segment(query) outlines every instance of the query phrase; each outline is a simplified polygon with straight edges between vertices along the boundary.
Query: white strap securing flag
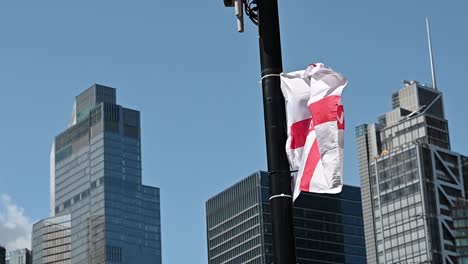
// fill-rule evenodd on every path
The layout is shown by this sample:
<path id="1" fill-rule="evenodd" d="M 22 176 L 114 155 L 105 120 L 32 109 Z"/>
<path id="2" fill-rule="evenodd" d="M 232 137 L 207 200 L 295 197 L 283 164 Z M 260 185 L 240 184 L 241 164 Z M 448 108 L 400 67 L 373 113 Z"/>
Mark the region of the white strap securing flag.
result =
<path id="1" fill-rule="evenodd" d="M 309 66 L 306 70 L 293 72 L 281 75 L 281 87 L 286 103 L 286 110 L 288 130 L 288 137 L 286 145 L 286 150 L 292 170 L 299 170 L 295 176 L 293 196 L 295 201 L 301 191 L 320 193 L 341 193 L 343 182 L 343 156 L 344 134 L 344 115 L 341 94 L 348 81 L 343 75 L 325 67 L 321 62 Z"/>

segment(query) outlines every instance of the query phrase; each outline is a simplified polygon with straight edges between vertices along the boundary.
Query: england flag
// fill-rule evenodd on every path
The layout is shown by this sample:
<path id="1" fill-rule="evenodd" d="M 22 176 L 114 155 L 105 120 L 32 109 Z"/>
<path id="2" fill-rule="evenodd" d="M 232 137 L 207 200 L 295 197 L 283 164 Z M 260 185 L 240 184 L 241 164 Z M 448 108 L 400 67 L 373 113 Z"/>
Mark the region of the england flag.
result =
<path id="1" fill-rule="evenodd" d="M 342 75 L 324 66 L 321 62 L 310 65 L 306 70 L 282 74 L 281 79 L 281 88 L 285 98 L 288 130 L 288 137 L 286 145 L 286 150 L 292 170 L 298 170 L 295 175 L 293 196 L 295 201 L 301 191 L 320 193 L 341 193 L 343 182 L 343 156 L 344 134 L 344 115 L 341 97 L 342 91 L 348 80 Z"/>

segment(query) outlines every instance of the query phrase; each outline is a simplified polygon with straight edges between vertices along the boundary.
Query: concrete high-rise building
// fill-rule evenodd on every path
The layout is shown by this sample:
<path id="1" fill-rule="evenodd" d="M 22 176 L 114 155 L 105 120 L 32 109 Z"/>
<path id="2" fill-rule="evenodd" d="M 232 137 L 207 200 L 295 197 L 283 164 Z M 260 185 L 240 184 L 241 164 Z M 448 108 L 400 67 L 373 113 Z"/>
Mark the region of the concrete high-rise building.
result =
<path id="1" fill-rule="evenodd" d="M 6 253 L 6 249 L 2 246 L 0 246 L 0 264 L 5 264 Z"/>
<path id="2" fill-rule="evenodd" d="M 24 249 L 20 249 L 8 252 L 6 258 L 6 264 L 30 264 L 32 263 L 31 252 L 29 249 L 25 248 Z"/>
<path id="3" fill-rule="evenodd" d="M 51 165 L 51 218 L 42 220 L 34 225 L 33 242 L 34 264 L 50 263 L 99 264 L 121 263 L 128 264 L 161 263 L 161 240 L 159 188 L 142 185 L 140 121 L 140 112 L 116 104 L 116 89 L 95 84 L 76 97 L 70 122 L 67 129 L 55 137 L 50 159 Z M 53 251 L 60 252 L 61 257 L 53 259 Z"/>
<path id="4" fill-rule="evenodd" d="M 269 180 L 266 172 L 256 172 L 206 201 L 206 214 L 208 253 L 208 264 L 237 264 L 241 263 L 262 264 L 269 264 L 273 263 L 272 248 L 272 230 L 269 200 Z M 326 194 L 302 193 L 295 202 L 293 211 L 297 253 L 297 262 L 303 264 L 336 264 L 340 263 L 357 264 L 366 263 L 362 211 L 359 188 L 345 185 L 341 194 L 332 195 Z"/>
<path id="5" fill-rule="evenodd" d="M 367 258 L 369 263 L 430 263 L 451 264 L 456 263 L 456 252 L 451 207 L 458 198 L 465 197 L 465 184 L 468 174 L 467 158 L 451 150 L 448 127 L 441 92 L 433 88 L 414 81 L 404 81 L 404 87 L 392 95 L 393 110 L 379 117 L 377 123 L 356 126 L 356 136 L 365 230 Z"/>

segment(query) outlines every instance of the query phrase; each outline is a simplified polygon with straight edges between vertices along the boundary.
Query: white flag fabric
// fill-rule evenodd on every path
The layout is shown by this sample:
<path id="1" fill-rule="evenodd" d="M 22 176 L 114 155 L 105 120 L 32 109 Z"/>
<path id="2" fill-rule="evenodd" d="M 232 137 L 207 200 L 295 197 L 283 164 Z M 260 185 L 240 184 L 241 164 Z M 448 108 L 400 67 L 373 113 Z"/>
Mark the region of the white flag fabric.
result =
<path id="1" fill-rule="evenodd" d="M 306 70 L 281 75 L 281 87 L 286 103 L 286 108 L 288 132 L 288 137 L 286 145 L 286 150 L 292 170 L 299 171 L 295 175 L 293 196 L 295 201 L 301 191 L 321 193 L 341 193 L 343 182 L 343 156 L 344 134 L 344 115 L 341 94 L 348 81 L 343 75 L 325 67 L 322 63 L 316 63 L 309 66 Z"/>

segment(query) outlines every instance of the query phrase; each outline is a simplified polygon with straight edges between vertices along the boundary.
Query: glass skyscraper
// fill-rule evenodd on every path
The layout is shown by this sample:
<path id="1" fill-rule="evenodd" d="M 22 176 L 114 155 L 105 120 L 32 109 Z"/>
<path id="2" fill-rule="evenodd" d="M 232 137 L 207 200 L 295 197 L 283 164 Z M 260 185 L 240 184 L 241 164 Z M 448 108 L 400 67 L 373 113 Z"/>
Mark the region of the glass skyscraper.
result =
<path id="1" fill-rule="evenodd" d="M 208 250 L 208 264 L 240 264 L 244 263 L 257 264 L 269 264 L 273 263 L 272 248 L 272 231 L 269 198 L 269 189 L 268 176 L 266 172 L 257 172 L 209 199 L 206 203 L 206 215 Z M 366 263 L 362 211 L 359 188 L 345 185 L 342 193 L 333 195 L 308 193 L 302 193 L 294 204 L 294 228 L 297 252 L 297 262 L 303 264 L 361 264 Z"/>
<path id="2" fill-rule="evenodd" d="M 95 84 L 76 97 L 70 122 L 67 129 L 55 137 L 51 155 L 51 217 L 35 224 L 33 230 L 33 246 L 34 264 L 50 263 L 95 264 L 112 264 L 117 263 L 134 264 L 161 263 L 161 245 L 159 188 L 142 185 L 140 118 L 140 112 L 120 106 L 116 102 L 116 90 L 112 88 Z M 49 243 L 52 240 L 64 242 L 61 253 L 71 255 L 67 261 L 59 258 L 52 261 L 46 260 L 48 245 L 54 249 L 61 244 Z M 57 230 L 55 234 L 53 228 Z"/>
<path id="3" fill-rule="evenodd" d="M 448 126 L 445 117 L 441 91 L 414 81 L 404 81 L 404 87 L 392 95 L 393 110 L 379 117 L 375 124 L 366 124 L 356 127 L 356 136 L 363 208 L 367 255 L 369 263 L 431 263 L 450 264 L 457 263 L 457 255 L 453 227 L 451 208 L 457 199 L 465 197 L 465 184 L 468 174 L 467 158 L 450 150 L 450 144 Z"/>

